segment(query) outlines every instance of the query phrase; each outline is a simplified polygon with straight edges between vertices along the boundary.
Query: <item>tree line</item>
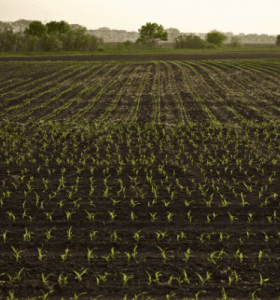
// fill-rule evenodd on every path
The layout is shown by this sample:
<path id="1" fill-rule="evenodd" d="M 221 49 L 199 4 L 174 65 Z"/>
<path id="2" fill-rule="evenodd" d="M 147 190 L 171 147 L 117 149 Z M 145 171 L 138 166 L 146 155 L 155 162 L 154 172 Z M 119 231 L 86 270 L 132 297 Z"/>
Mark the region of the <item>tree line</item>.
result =
<path id="1" fill-rule="evenodd" d="M 52 21 L 46 24 L 43 24 L 39 21 L 32 21 L 29 25 L 29 27 L 25 29 L 23 33 L 13 33 L 12 29 L 7 29 L 1 32 L 0 37 L 0 51 L 18 51 L 16 52 L 28 51 L 94 51 L 99 44 L 103 44 L 103 40 L 90 35 L 85 34 L 86 30 L 85 28 L 80 28 L 73 30 L 67 22 L 63 21 L 58 22 Z"/>
<path id="2" fill-rule="evenodd" d="M 15 51 L 19 52 L 26 51 L 95 51 L 100 45 L 104 45 L 104 40 L 93 35 L 86 34 L 86 28 L 84 27 L 73 29 L 67 22 L 63 21 L 58 22 L 54 21 L 43 24 L 39 21 L 32 21 L 26 29 L 21 33 L 15 33 L 10 29 L 5 30 L 0 35 L 0 51 Z M 140 36 L 135 43 L 141 43 L 151 48 L 155 48 L 160 47 L 159 41 L 168 41 L 168 32 L 164 30 L 162 26 L 155 23 L 147 23 L 139 29 Z M 183 45 L 191 42 L 195 45 L 203 45 L 207 48 L 220 47 L 228 37 L 219 31 L 214 30 L 206 34 L 206 41 L 204 41 L 200 38 L 192 35 L 179 35 L 174 41 Z M 230 40 L 233 46 L 242 46 L 242 44 L 239 37 L 235 36 Z M 280 34 L 277 37 L 276 45 L 280 47 Z"/>

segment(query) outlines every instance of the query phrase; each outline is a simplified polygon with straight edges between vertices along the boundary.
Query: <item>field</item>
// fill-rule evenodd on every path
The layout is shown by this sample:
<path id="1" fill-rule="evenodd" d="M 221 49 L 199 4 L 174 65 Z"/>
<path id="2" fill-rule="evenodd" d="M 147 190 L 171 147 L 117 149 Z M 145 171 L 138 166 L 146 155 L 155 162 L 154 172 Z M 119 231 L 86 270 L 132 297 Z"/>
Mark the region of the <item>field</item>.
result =
<path id="1" fill-rule="evenodd" d="M 1 53 L 0 64 L 0 299 L 107 299 L 153 299 L 157 300 L 170 299 L 224 299 L 280 299 L 279 261 L 280 237 L 279 167 L 280 73 L 280 50 L 276 49 L 180 50 L 163 49 L 129 54 L 109 50 L 102 53 L 55 53 Z"/>

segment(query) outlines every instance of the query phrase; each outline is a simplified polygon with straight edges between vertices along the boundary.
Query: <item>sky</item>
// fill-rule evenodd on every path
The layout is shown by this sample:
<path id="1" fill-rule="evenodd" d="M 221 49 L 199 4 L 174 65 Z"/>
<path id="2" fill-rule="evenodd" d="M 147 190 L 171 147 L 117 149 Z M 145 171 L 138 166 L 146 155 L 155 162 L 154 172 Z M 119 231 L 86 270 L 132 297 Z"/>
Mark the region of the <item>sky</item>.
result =
<path id="1" fill-rule="evenodd" d="M 162 25 L 164 29 L 173 28 L 177 28 L 180 32 L 207 33 L 215 29 L 221 32 L 232 32 L 235 36 L 240 33 L 249 34 L 261 34 L 276 35 L 280 34 L 280 19 L 279 15 L 280 7 L 280 0 L 195 0 L 191 1 L 179 0 L 92 0 L 0 0 L 0 20 L 4 22 L 10 21 L 14 22 L 20 19 L 31 20 L 37 20 L 43 23 L 63 20 L 70 24 L 78 24 L 84 26 L 89 30 L 95 30 L 102 27 L 107 27 L 110 29 L 133 31 L 137 32 L 144 25 L 149 22 Z"/>

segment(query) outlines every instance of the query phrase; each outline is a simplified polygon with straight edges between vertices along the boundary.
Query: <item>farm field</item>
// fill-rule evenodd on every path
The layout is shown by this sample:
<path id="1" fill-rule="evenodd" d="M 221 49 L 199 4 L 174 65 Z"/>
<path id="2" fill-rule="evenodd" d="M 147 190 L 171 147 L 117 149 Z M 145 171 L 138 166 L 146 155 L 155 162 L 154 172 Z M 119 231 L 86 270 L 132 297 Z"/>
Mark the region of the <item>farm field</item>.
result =
<path id="1" fill-rule="evenodd" d="M 91 52 L 74 52 L 76 51 L 68 52 L 32 52 L 20 53 L 16 52 L 4 53 L 0 53 L 0 62 L 17 61 L 33 61 L 31 62 L 40 61 L 80 61 L 111 62 L 118 63 L 122 62 L 125 63 L 129 61 L 134 62 L 143 63 L 149 61 L 167 61 L 202 60 L 239 59 L 280 59 L 280 48 L 246 48 L 240 49 L 228 48 L 226 46 L 220 49 L 212 49 L 208 50 L 198 49 L 174 49 L 166 48 L 158 49 L 153 51 L 149 50 L 139 51 L 136 50 L 132 51 L 109 50 L 104 53 L 95 51 Z"/>
<path id="2" fill-rule="evenodd" d="M 279 299 L 280 235 L 279 169 L 280 69 L 279 50 L 248 52 L 246 48 L 242 53 L 237 51 L 175 54 L 170 53 L 122 54 L 96 54 L 84 61 L 77 56 L 21 57 L 1 56 L 0 63 L 0 299 L 88 299 L 156 299 L 214 299 Z"/>

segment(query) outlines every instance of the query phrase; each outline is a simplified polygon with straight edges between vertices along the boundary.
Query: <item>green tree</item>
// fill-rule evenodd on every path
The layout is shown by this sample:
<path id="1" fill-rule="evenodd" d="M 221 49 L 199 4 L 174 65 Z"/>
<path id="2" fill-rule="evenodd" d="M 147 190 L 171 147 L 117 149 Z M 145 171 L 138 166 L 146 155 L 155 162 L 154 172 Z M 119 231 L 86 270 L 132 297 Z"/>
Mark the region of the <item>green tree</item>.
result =
<path id="1" fill-rule="evenodd" d="M 39 46 L 40 40 L 37 36 L 34 36 L 28 35 L 24 37 L 24 43 L 26 47 L 24 51 L 37 51 Z"/>
<path id="2" fill-rule="evenodd" d="M 47 32 L 48 30 L 46 26 L 39 21 L 32 21 L 29 25 L 29 27 L 24 30 L 25 35 L 36 36 L 40 38 L 44 38 L 43 37 L 48 35 Z"/>
<path id="3" fill-rule="evenodd" d="M 280 35 L 277 35 L 276 40 L 276 46 L 279 47 L 280 47 Z"/>
<path id="4" fill-rule="evenodd" d="M 64 50 L 69 51 L 76 51 L 82 47 L 85 39 L 83 38 L 85 34 L 85 29 L 79 29 L 75 30 L 71 30 L 66 33 L 67 34 L 62 34 L 61 39 L 63 43 L 64 49 Z"/>
<path id="5" fill-rule="evenodd" d="M 40 43 L 44 51 L 58 51 L 62 50 L 63 44 L 61 40 L 53 33 L 51 33 L 45 36 L 41 39 Z"/>
<path id="6" fill-rule="evenodd" d="M 62 49 L 62 43 L 60 39 L 63 34 L 69 33 L 72 29 L 70 25 L 67 22 L 63 21 L 58 22 L 54 21 L 49 22 L 45 25 L 43 24 L 39 21 L 32 21 L 29 25 L 29 27 L 24 30 L 24 34 L 25 34 L 30 37 L 36 37 L 40 39 L 39 43 L 44 51 L 58 51 Z"/>
<path id="7" fill-rule="evenodd" d="M 206 41 L 209 43 L 211 43 L 217 46 L 221 46 L 223 43 L 227 38 L 227 36 L 215 30 L 214 30 L 211 32 L 207 33 L 206 37 Z"/>
<path id="8" fill-rule="evenodd" d="M 17 38 L 15 34 L 14 34 L 12 29 L 8 29 L 6 28 L 5 30 L 1 31 L 0 42 L 0 51 L 14 51 L 12 50 L 16 48 L 15 42 L 16 43 Z"/>
<path id="9" fill-rule="evenodd" d="M 84 28 L 78 28 L 80 29 L 70 31 L 65 34 L 62 34 L 60 38 L 63 44 L 63 49 L 66 51 L 92 51 L 96 49 L 98 45 L 98 39 L 94 36 L 88 35 L 90 34 L 85 34 L 86 29 Z"/>
<path id="10" fill-rule="evenodd" d="M 184 35 L 186 34 L 180 35 L 175 39 L 174 38 L 175 44 L 175 48 L 178 49 L 213 49 L 217 48 L 217 46 L 201 39 L 199 36 L 195 36 L 195 35 L 191 33 L 192 34 Z"/>
<path id="11" fill-rule="evenodd" d="M 163 31 L 163 28 L 161 24 L 160 26 L 155 23 L 146 23 L 146 26 L 142 26 L 141 29 L 138 29 L 139 33 L 140 31 L 140 36 L 137 40 L 136 43 L 143 43 L 149 45 L 149 46 L 154 47 L 158 46 L 158 40 L 161 40 L 168 41 L 168 33 Z"/>
<path id="12" fill-rule="evenodd" d="M 41 21 L 32 21 L 29 25 L 29 27 L 24 30 L 24 33 L 28 35 L 40 37 L 39 38 L 47 37 L 47 36 L 52 33 L 61 35 L 62 34 L 66 33 L 72 30 L 71 26 L 66 22 L 64 21 L 59 21 L 61 22 L 52 21 L 45 24 L 47 25 L 42 24 Z"/>
<path id="13" fill-rule="evenodd" d="M 47 32 L 50 33 L 57 33 L 61 35 L 68 32 L 73 29 L 71 27 L 67 22 L 63 21 L 58 22 L 54 21 L 51 21 L 45 25 L 47 28 Z"/>

